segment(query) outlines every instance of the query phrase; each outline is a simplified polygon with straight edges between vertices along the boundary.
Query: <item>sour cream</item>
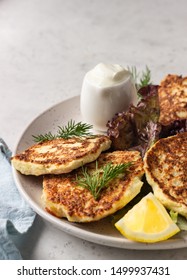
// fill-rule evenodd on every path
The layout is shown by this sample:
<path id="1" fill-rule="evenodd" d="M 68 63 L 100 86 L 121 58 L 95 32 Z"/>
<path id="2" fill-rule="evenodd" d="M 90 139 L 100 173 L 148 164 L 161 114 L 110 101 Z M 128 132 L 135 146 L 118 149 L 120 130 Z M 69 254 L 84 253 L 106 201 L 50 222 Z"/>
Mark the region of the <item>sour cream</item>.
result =
<path id="1" fill-rule="evenodd" d="M 93 68 L 93 69 L 86 73 L 83 82 L 81 93 L 80 109 L 84 120 L 85 121 L 93 125 L 94 129 L 102 131 L 107 131 L 106 123 L 115 115 L 115 113 L 127 110 L 130 104 L 135 104 L 137 101 L 137 94 L 135 86 L 132 80 L 131 73 L 125 69 L 121 65 L 115 64 L 108 64 L 100 63 Z"/>

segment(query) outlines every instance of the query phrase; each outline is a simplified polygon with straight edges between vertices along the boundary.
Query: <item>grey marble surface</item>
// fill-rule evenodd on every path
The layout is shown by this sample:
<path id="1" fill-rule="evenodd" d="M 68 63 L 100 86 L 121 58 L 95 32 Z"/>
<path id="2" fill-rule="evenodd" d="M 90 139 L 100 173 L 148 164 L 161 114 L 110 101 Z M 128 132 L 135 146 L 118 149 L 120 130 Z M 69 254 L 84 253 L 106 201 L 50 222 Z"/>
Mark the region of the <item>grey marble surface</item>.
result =
<path id="1" fill-rule="evenodd" d="M 124 65 L 136 65 L 140 71 L 148 65 L 152 72 L 152 78 L 154 82 L 158 82 L 168 73 L 187 75 L 187 19 L 186 15 L 187 5 L 186 0 L 142 0 L 138 1 L 128 0 L 81 0 L 0 0 L 0 135 L 13 151 L 21 134 L 25 128 L 38 114 L 57 103 L 80 93 L 83 78 L 86 72 L 100 62 L 118 63 Z M 34 225 L 28 233 L 23 236 L 22 240 L 16 241 L 24 259 L 187 259 L 187 248 L 182 249 L 154 251 L 145 251 L 127 250 L 108 247 L 91 243 L 69 235 L 57 229 L 37 215 Z"/>

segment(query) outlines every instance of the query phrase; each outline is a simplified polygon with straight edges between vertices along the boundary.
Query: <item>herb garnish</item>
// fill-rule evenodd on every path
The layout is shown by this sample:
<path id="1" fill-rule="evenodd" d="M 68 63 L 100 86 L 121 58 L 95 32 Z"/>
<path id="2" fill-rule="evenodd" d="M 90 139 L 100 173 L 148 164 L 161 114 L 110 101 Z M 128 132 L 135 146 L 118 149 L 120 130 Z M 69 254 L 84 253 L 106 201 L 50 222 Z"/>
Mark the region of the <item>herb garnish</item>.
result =
<path id="1" fill-rule="evenodd" d="M 40 134 L 36 136 L 33 135 L 34 141 L 39 143 L 42 142 L 55 139 L 60 138 L 68 139 L 72 137 L 80 137 L 89 136 L 93 134 L 88 130 L 92 129 L 92 125 L 91 125 L 84 123 L 81 122 L 75 123 L 75 121 L 71 120 L 66 124 L 68 125 L 61 127 L 62 126 L 58 126 L 59 130 L 58 128 L 57 134 L 53 134 L 50 132 L 49 132 L 45 134 Z"/>
<path id="2" fill-rule="evenodd" d="M 142 88 L 143 87 L 151 84 L 151 73 L 150 69 L 146 66 L 145 72 L 144 70 L 142 73 L 142 75 L 140 79 L 139 88 Z"/>
<path id="3" fill-rule="evenodd" d="M 151 84 L 151 72 L 147 65 L 144 72 L 143 70 L 142 73 L 138 73 L 136 67 L 134 66 L 130 67 L 127 67 L 127 68 L 131 74 L 137 89 L 138 91 L 141 88 Z M 139 82 L 138 80 L 139 77 Z"/>
<path id="4" fill-rule="evenodd" d="M 138 75 L 137 68 L 134 66 L 129 67 L 131 66 L 127 66 L 128 71 L 130 72 L 133 80 L 135 84 L 135 86 L 138 82 L 138 78 L 139 74 Z"/>
<path id="5" fill-rule="evenodd" d="M 82 169 L 82 175 L 80 176 L 76 175 L 76 182 L 78 185 L 87 189 L 90 191 L 95 199 L 96 201 L 99 197 L 100 193 L 102 189 L 107 187 L 107 183 L 111 180 L 115 178 L 119 175 L 126 172 L 129 167 L 130 167 L 131 163 L 125 163 L 114 165 L 111 163 L 106 164 L 106 165 L 101 168 L 98 168 L 98 163 L 96 160 L 96 165 L 95 172 L 90 174 L 87 172 L 87 168 L 83 166 Z"/>

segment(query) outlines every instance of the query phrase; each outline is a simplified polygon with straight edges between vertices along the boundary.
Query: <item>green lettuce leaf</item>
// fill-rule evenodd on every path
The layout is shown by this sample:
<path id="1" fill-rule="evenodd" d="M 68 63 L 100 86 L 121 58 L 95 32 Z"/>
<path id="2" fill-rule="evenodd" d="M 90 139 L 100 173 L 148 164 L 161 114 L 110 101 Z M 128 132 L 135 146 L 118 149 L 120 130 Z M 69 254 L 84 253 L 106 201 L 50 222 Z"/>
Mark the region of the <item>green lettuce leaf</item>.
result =
<path id="1" fill-rule="evenodd" d="M 180 230 L 184 230 L 187 231 L 187 219 L 176 212 L 171 210 L 169 213 L 171 218 L 173 221 L 174 222 L 175 222 L 180 229 Z"/>

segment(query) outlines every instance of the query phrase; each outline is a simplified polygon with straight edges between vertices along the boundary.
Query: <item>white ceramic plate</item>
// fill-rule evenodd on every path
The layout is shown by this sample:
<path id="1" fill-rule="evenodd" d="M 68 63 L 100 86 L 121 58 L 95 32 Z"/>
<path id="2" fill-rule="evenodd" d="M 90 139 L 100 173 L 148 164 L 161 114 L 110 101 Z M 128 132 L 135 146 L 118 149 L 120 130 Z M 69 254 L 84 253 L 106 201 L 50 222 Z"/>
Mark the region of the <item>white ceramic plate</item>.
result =
<path id="1" fill-rule="evenodd" d="M 27 176 L 22 175 L 13 168 L 13 175 L 18 189 L 22 195 L 34 210 L 42 217 L 50 222 L 61 230 L 65 232 L 80 238 L 96 243 L 113 247 L 117 247 L 129 249 L 145 250 L 158 249 L 169 249 L 187 247 L 187 235 L 185 232 L 181 232 L 174 237 L 166 241 L 152 244 L 139 243 L 128 240 L 121 235 L 113 226 L 110 218 L 106 218 L 98 222 L 83 224 L 71 223 L 64 219 L 57 218 L 51 215 L 44 210 L 41 203 L 42 185 L 42 181 L 41 177 Z M 81 121 L 82 120 L 79 107 L 79 96 L 77 96 L 60 103 L 47 110 L 36 118 L 32 122 L 26 129 L 22 135 L 18 143 L 14 154 L 24 150 L 33 144 L 33 140 L 32 135 L 36 135 L 48 132 L 56 132 L 58 126 L 66 125 L 69 120 Z"/>

